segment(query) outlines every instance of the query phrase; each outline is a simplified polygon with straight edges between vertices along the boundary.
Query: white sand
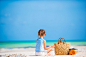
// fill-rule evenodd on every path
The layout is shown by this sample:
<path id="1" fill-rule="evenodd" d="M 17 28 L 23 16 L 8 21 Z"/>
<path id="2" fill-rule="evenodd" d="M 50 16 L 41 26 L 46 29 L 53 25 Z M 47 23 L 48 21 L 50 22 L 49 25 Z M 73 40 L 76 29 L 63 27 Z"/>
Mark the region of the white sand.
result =
<path id="1" fill-rule="evenodd" d="M 54 47 L 53 50 L 53 51 L 49 53 L 53 55 L 49 56 L 35 56 L 35 48 L 17 48 L 9 49 L 1 48 L 0 51 L 0 56 L 3 57 L 9 56 L 12 57 L 86 57 L 86 46 L 71 46 L 71 48 L 75 48 L 79 50 L 75 50 L 77 51 L 77 54 L 75 55 L 55 55 L 54 51 Z"/>

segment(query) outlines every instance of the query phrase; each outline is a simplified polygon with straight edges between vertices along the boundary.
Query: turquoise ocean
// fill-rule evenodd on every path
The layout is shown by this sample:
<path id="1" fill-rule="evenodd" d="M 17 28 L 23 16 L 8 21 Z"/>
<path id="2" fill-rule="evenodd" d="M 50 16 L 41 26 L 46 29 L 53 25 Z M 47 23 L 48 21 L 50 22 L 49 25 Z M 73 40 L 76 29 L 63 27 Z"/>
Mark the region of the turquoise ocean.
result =
<path id="1" fill-rule="evenodd" d="M 31 40 L 27 41 L 14 41 L 4 42 L 0 42 L 0 48 L 35 48 L 36 44 L 36 40 Z M 82 46 L 86 46 L 86 41 L 73 41 L 67 40 L 66 43 L 71 43 L 71 45 L 77 45 Z M 46 40 L 46 46 L 54 45 L 54 43 L 58 43 L 58 40 Z"/>

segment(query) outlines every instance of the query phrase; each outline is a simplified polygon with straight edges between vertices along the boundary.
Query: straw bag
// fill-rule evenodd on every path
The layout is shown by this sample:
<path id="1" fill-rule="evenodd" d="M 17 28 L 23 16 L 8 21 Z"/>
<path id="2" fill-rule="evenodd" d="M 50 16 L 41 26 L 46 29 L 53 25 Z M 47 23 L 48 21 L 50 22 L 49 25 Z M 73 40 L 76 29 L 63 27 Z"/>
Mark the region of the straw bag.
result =
<path id="1" fill-rule="evenodd" d="M 54 43 L 55 47 L 54 46 L 55 51 L 55 55 L 68 55 L 68 54 L 70 47 L 70 43 L 66 43 L 64 38 L 59 38 L 58 41 L 58 43 Z M 62 42 L 62 40 L 63 40 L 63 41 Z"/>

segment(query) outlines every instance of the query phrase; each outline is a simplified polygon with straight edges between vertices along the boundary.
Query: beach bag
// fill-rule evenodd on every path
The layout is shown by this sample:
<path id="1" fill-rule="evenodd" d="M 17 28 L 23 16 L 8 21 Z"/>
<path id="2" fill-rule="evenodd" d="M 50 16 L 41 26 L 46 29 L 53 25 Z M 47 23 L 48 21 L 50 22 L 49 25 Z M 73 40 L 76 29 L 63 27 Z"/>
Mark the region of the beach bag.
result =
<path id="1" fill-rule="evenodd" d="M 54 46 L 55 54 L 56 55 L 68 55 L 68 54 L 70 47 L 70 43 L 66 43 L 64 38 L 59 38 L 58 41 L 58 43 L 54 43 L 55 47 Z M 62 40 L 63 40 L 63 41 L 62 42 Z"/>

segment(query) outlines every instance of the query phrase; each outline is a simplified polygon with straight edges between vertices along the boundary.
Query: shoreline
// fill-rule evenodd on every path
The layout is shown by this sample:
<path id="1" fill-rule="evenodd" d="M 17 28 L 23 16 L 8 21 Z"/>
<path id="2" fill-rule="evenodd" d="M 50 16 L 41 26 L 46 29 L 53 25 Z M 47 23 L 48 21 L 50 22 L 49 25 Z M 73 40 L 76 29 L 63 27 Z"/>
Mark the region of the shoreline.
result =
<path id="1" fill-rule="evenodd" d="M 28 47 L 18 47 L 6 48 L 3 49 L 9 49 L 20 48 L 35 48 L 35 46 L 30 46 Z M 86 46 L 86 45 L 70 45 L 73 46 Z M 50 46 L 45 46 L 48 47 Z M 2 49 L 1 47 L 0 49 Z"/>

